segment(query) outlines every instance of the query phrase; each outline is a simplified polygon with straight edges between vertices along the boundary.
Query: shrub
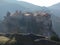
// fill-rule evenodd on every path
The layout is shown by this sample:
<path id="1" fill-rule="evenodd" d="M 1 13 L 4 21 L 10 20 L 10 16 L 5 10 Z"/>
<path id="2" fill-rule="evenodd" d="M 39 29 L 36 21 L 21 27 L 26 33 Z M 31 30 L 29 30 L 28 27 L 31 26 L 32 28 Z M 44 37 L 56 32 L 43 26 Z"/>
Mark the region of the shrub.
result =
<path id="1" fill-rule="evenodd" d="M 51 38 L 51 40 L 55 41 L 60 42 L 60 38 L 56 35 L 52 35 Z"/>

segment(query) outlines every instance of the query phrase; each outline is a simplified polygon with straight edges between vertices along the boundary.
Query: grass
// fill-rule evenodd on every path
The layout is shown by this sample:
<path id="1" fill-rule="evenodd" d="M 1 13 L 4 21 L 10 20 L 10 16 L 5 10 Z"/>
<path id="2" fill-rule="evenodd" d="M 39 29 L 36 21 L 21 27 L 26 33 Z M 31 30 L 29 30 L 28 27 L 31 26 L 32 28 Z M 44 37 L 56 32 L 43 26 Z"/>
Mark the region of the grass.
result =
<path id="1" fill-rule="evenodd" d="M 0 36 L 0 44 L 4 45 L 2 44 L 5 44 L 8 40 L 10 45 L 11 44 L 12 44 L 16 42 L 15 38 L 12 39 L 12 40 L 7 37 L 3 36 Z M 9 40 L 10 40 L 10 41 L 9 42 Z"/>

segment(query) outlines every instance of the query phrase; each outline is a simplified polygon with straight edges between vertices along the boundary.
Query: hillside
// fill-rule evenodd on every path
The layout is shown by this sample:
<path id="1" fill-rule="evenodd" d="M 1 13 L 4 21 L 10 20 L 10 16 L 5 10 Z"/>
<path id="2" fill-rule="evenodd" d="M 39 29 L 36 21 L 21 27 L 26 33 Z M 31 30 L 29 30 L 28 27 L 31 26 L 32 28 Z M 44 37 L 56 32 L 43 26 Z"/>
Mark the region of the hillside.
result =
<path id="1" fill-rule="evenodd" d="M 60 17 L 60 10 L 59 6 L 60 8 L 60 3 L 56 3 L 58 4 L 55 4 L 49 7 L 49 8 L 54 15 Z"/>

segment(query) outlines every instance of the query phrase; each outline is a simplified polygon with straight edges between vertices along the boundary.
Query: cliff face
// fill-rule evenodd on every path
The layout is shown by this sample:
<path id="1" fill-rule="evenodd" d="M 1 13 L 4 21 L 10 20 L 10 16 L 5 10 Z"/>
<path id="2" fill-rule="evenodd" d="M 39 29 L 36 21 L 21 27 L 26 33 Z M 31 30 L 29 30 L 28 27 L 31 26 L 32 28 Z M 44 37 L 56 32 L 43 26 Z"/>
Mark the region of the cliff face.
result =
<path id="1" fill-rule="evenodd" d="M 21 13 L 23 12 L 19 11 L 21 12 L 17 11 L 13 14 L 8 13 L 3 22 L 4 22 L 4 23 L 5 28 L 3 29 L 7 31 L 5 32 L 11 32 L 18 33 L 16 32 L 21 33 L 29 33 L 40 34 L 45 36 L 49 36 L 53 34 L 52 26 L 51 15 L 47 13 L 43 12 L 37 12 L 33 13 L 27 12 Z"/>

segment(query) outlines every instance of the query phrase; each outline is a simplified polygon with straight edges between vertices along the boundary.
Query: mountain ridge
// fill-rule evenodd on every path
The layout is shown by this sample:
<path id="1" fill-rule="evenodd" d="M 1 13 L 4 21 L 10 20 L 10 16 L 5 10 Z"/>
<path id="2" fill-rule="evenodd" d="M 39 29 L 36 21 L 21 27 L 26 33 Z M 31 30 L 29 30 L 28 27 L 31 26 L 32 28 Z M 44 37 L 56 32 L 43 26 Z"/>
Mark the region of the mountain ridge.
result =
<path id="1" fill-rule="evenodd" d="M 13 12 L 17 10 L 26 11 L 30 12 L 35 11 L 40 11 L 45 10 L 43 9 L 47 7 L 42 7 L 38 6 L 25 2 L 22 1 L 20 2 L 17 1 L 13 3 L 12 1 L 12 3 L 7 1 L 1 1 L 4 3 L 0 3 L 0 11 L 1 9 L 0 14 L 0 19 L 4 18 L 2 17 L 6 15 L 7 11 Z"/>

